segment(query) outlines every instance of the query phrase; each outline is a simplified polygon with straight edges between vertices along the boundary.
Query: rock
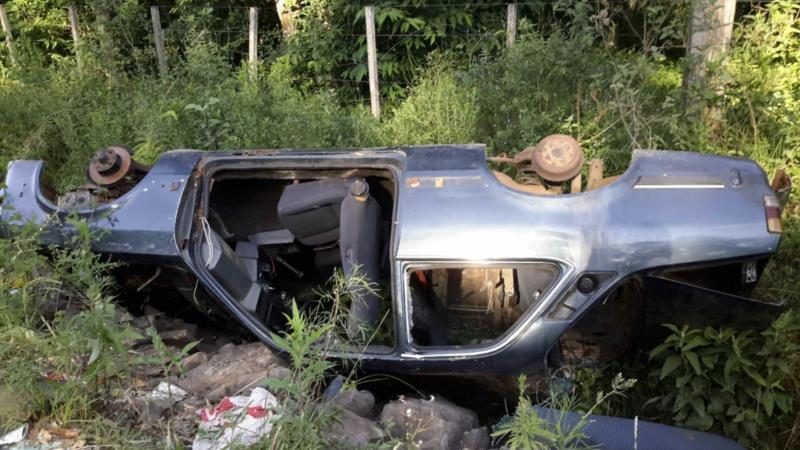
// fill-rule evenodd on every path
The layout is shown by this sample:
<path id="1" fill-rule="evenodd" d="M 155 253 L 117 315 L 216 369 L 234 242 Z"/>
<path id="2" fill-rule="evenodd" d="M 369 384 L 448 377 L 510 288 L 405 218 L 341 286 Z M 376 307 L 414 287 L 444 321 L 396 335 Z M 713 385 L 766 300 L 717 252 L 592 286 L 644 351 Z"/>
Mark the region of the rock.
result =
<path id="1" fill-rule="evenodd" d="M 132 326 L 142 331 L 144 331 L 150 326 L 150 322 L 148 318 L 145 316 L 138 316 L 133 319 Z"/>
<path id="2" fill-rule="evenodd" d="M 177 386 L 161 381 L 155 389 L 137 399 L 140 422 L 146 425 L 154 425 L 158 424 L 167 411 L 177 403 L 183 400 L 187 393 Z"/>
<path id="3" fill-rule="evenodd" d="M 212 389 L 205 394 L 205 399 L 210 402 L 215 403 L 223 399 L 223 397 L 236 395 L 250 388 L 261 386 L 269 374 L 269 370 L 264 371 L 240 375 L 224 382 L 218 386 Z"/>
<path id="4" fill-rule="evenodd" d="M 287 367 L 280 365 L 276 365 L 269 369 L 268 378 L 285 380 L 283 379 L 290 379 L 292 375 L 292 371 Z"/>
<path id="5" fill-rule="evenodd" d="M 159 332 L 160 339 L 167 345 L 183 346 L 195 340 L 196 340 L 197 329 L 196 325 L 189 324 L 185 324 L 182 328 Z"/>
<path id="6" fill-rule="evenodd" d="M 373 394 L 369 391 L 352 389 L 347 389 L 339 392 L 333 399 L 333 403 L 362 417 L 368 417 L 375 404 L 375 399 Z"/>
<path id="7" fill-rule="evenodd" d="M 330 401 L 341 391 L 345 384 L 346 378 L 338 374 L 328 385 L 323 393 L 323 397 L 325 401 Z"/>
<path id="8" fill-rule="evenodd" d="M 337 408 L 338 412 L 336 419 L 329 429 L 324 431 L 323 435 L 327 441 L 350 447 L 359 446 L 363 446 L 382 438 L 382 433 L 379 427 L 372 421 L 359 416 L 352 412 L 346 409 Z"/>
<path id="9" fill-rule="evenodd" d="M 205 363 L 209 360 L 207 353 L 203 352 L 198 352 L 184 358 L 182 361 L 182 365 L 184 369 L 188 371 L 193 369 Z"/>
<path id="10" fill-rule="evenodd" d="M 278 364 L 269 348 L 261 343 L 257 342 L 238 346 L 231 344 L 225 346 L 205 363 L 201 364 L 186 372 L 185 376 L 177 381 L 177 385 L 184 389 L 191 395 L 203 397 L 213 392 L 213 399 L 209 398 L 212 402 L 221 398 L 220 396 L 230 395 L 250 385 L 256 386 L 269 375 L 272 366 Z"/>
<path id="11" fill-rule="evenodd" d="M 231 353 L 235 352 L 238 347 L 236 344 L 232 343 L 227 343 L 219 348 L 216 353 L 220 355 L 224 354 Z"/>
<path id="12" fill-rule="evenodd" d="M 159 424 L 166 413 L 176 402 L 166 398 L 143 398 L 138 401 L 139 420 L 143 425 L 150 426 L 155 426 Z"/>
<path id="13" fill-rule="evenodd" d="M 474 412 L 439 398 L 432 398 L 431 400 L 409 399 L 402 397 L 385 405 L 381 413 L 380 420 L 388 429 L 389 433 L 392 437 L 410 440 L 418 449 L 459 449 L 463 435 L 467 431 L 478 427 L 478 417 Z"/>
<path id="14" fill-rule="evenodd" d="M 464 450 L 484 450 L 489 448 L 490 444 L 490 440 L 487 428 L 485 427 L 481 427 L 477 428 L 474 428 L 465 432 L 462 437 L 460 448 Z"/>

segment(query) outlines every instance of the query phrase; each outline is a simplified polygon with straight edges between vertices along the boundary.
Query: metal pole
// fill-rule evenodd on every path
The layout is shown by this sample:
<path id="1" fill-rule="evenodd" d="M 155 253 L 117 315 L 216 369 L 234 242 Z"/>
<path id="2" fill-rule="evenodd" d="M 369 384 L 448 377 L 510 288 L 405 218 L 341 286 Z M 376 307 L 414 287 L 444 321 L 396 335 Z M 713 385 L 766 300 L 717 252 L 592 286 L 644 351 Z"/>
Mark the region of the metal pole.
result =
<path id="1" fill-rule="evenodd" d="M 164 41 L 163 32 L 161 26 L 161 20 L 158 6 L 151 6 L 150 10 L 153 28 L 154 39 L 156 48 L 160 76 L 164 77 L 167 75 L 168 69 Z"/>
<path id="2" fill-rule="evenodd" d="M 251 80 L 255 79 L 257 75 L 257 63 L 258 59 L 257 42 L 258 16 L 258 8 L 254 7 L 249 7 L 249 58 L 250 74 Z"/>
<path id="3" fill-rule="evenodd" d="M 75 54 L 78 67 L 80 70 L 81 64 L 81 59 L 79 53 L 79 46 L 80 42 L 78 17 L 77 12 L 77 7 L 73 4 L 68 5 L 68 15 L 70 23 L 71 32 L 74 43 L 75 50 Z"/>
<path id="4" fill-rule="evenodd" d="M 510 3 L 507 7 L 507 38 L 506 43 L 507 47 L 511 47 L 514 43 L 516 38 L 517 26 L 517 3 Z"/>
<path id="5" fill-rule="evenodd" d="M 4 3 L 0 3 L 0 24 L 5 35 L 6 47 L 7 45 L 10 60 L 12 65 L 16 65 L 16 56 L 14 46 L 14 41 L 11 28 L 10 22 L 9 22 Z"/>
<path id="6" fill-rule="evenodd" d="M 367 39 L 368 61 L 368 70 L 371 108 L 372 114 L 376 119 L 380 119 L 380 101 L 378 77 L 377 54 L 376 46 L 374 6 L 365 6 L 365 19 Z"/>

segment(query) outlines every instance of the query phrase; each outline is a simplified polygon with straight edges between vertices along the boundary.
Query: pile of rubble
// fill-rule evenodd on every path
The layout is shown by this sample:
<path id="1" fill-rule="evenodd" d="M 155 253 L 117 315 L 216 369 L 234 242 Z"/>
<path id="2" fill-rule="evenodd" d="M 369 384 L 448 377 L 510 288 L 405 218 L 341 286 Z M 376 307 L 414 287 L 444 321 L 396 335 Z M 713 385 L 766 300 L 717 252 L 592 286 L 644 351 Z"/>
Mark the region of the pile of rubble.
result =
<path id="1" fill-rule="evenodd" d="M 142 425 L 158 428 L 166 417 L 170 417 L 174 426 L 179 428 L 182 435 L 197 432 L 199 420 L 201 433 L 194 439 L 195 449 L 225 448 L 198 445 L 201 436 L 207 438 L 215 430 L 205 424 L 215 421 L 218 413 L 245 403 L 249 408 L 258 401 L 274 405 L 272 394 L 264 400 L 264 381 L 269 378 L 288 379 L 292 373 L 285 361 L 259 342 L 240 345 L 226 344 L 213 353 L 197 352 L 182 360 L 184 374 L 159 383 L 152 391 L 136 398 L 135 403 Z M 335 408 L 335 422 L 325 433 L 325 438 L 334 444 L 347 448 L 393 439 L 401 440 L 421 449 L 484 449 L 489 447 L 489 437 L 486 427 L 480 427 L 477 415 L 473 412 L 440 398 L 421 399 L 401 397 L 384 405 L 376 404 L 374 395 L 367 390 L 343 389 L 333 392 L 329 388 L 327 406 Z M 281 407 L 272 407 L 268 417 L 250 428 L 252 437 L 264 438 L 271 428 L 271 417 L 282 413 Z M 238 436 L 237 444 L 248 442 L 246 436 Z M 241 423 L 234 423 L 235 428 L 248 429 Z M 232 427 L 228 423 L 219 430 Z"/>
<path id="2" fill-rule="evenodd" d="M 194 449 L 218 448 L 197 442 L 214 434 L 210 423 L 218 423 L 218 416 L 228 411 L 238 411 L 237 401 L 250 406 L 255 402 L 267 405 L 273 405 L 272 393 L 265 397 L 263 386 L 267 379 L 289 379 L 293 374 L 287 362 L 260 342 L 237 344 L 226 341 L 224 335 L 217 333 L 207 334 L 204 330 L 175 318 L 163 317 L 152 310 L 142 318 L 134 319 L 136 328 L 154 327 L 165 344 L 178 348 L 196 340 L 202 341 L 195 352 L 185 357 L 167 380 L 152 377 L 146 385 L 151 389 L 128 399 L 142 426 L 157 430 L 168 416 L 178 435 L 186 437 L 194 435 Z M 323 436 L 332 443 L 347 448 L 393 439 L 402 441 L 421 449 L 485 449 L 489 447 L 489 435 L 486 427 L 481 427 L 476 413 L 440 398 L 421 399 L 401 397 L 382 405 L 377 403 L 370 391 L 343 388 L 343 380 L 339 376 L 326 391 L 325 406 L 335 408 L 335 421 Z M 261 417 L 250 436 L 236 435 L 238 445 L 245 443 L 251 438 L 268 434 L 272 421 L 283 411 L 279 406 Z M 156 350 L 148 340 L 136 350 L 146 354 Z M 238 422 L 234 428 L 248 428 Z M 230 422 L 221 428 L 232 428 Z M 255 418 L 245 413 L 240 416 Z"/>
<path id="3" fill-rule="evenodd" d="M 490 443 L 487 427 L 480 427 L 477 415 L 472 411 L 458 406 L 446 400 L 434 397 L 423 399 L 401 397 L 384 405 L 376 405 L 373 395 L 368 391 L 349 389 L 340 391 L 333 397 L 332 402 L 339 410 L 336 424 L 328 433 L 326 437 L 333 443 L 348 447 L 373 443 L 388 437 L 410 444 L 413 448 L 426 449 L 463 449 L 478 450 L 488 448 Z"/>
<path id="4" fill-rule="evenodd" d="M 150 435 L 164 436 L 165 443 L 177 440 L 192 444 L 193 450 L 214 450 L 227 448 L 233 443 L 242 447 L 267 439 L 276 420 L 292 410 L 266 388 L 268 379 L 291 380 L 293 373 L 285 359 L 260 342 L 235 343 L 230 336 L 215 329 L 200 327 L 148 308 L 143 316 L 126 319 L 143 337 L 130 344 L 129 354 L 138 361 L 130 387 L 118 397 L 109 400 L 106 409 L 115 420 L 134 425 Z M 344 388 L 345 380 L 338 376 L 328 387 L 323 398 L 315 407 L 330 408 L 334 418 L 330 427 L 322 435 L 333 446 L 349 448 L 392 440 L 402 442 L 409 448 L 432 449 L 485 449 L 489 447 L 489 434 L 486 427 L 481 427 L 476 413 L 438 397 L 426 399 L 400 397 L 385 404 L 377 403 L 372 391 Z M 0 447 L 14 449 L 78 448 L 85 444 L 78 430 L 62 428 L 54 424 L 42 422 L 21 427 L 0 437 Z"/>

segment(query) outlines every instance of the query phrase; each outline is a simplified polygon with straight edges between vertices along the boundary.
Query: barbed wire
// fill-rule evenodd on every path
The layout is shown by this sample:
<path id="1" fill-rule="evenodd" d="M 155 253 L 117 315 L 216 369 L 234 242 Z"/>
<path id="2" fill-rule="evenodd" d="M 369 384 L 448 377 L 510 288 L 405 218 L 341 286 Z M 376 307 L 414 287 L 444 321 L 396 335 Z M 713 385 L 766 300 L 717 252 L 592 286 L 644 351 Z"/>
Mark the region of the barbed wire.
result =
<path id="1" fill-rule="evenodd" d="M 503 38 L 505 33 L 505 8 L 512 4 L 520 6 L 542 6 L 558 4 L 561 0 L 527 0 L 516 2 L 458 3 L 430 3 L 419 5 L 395 4 L 390 3 L 373 5 L 377 12 L 386 7 L 412 10 L 429 8 L 472 9 L 487 9 L 496 8 L 496 14 L 503 19 L 497 22 L 498 28 L 488 32 L 486 27 L 476 27 L 477 31 L 469 31 L 469 26 L 452 27 L 455 31 L 439 31 L 425 32 L 417 31 L 393 33 L 384 31 L 375 34 L 383 43 L 383 48 L 378 55 L 378 62 L 385 62 L 395 49 L 411 38 L 428 38 L 435 37 L 439 39 L 453 37 L 481 39 L 486 38 Z M 246 47 L 249 31 L 247 21 L 242 19 L 242 26 L 234 28 L 229 25 L 235 23 L 240 10 L 243 19 L 247 10 L 254 6 L 244 5 L 191 5 L 158 4 L 154 5 L 140 5 L 147 10 L 152 7 L 172 9 L 171 18 L 163 29 L 164 36 L 171 46 L 185 45 L 181 38 L 185 33 L 172 20 L 179 16 L 181 10 L 193 10 L 230 11 L 236 14 L 214 17 L 218 26 L 213 25 L 204 31 L 220 41 L 226 55 L 231 62 L 243 59 L 248 53 Z M 627 45 L 642 45 L 642 51 L 649 51 L 646 47 L 650 41 L 645 34 L 627 31 L 613 34 L 615 39 L 626 40 L 635 40 L 639 42 L 628 42 Z M 353 86 L 358 90 L 369 84 L 366 79 L 322 78 L 323 81 Z M 690 46 L 686 44 L 678 44 L 666 39 L 659 39 L 654 47 L 660 50 L 687 50 Z M 665 4 L 679 6 L 683 4 L 690 4 L 691 0 L 650 0 L 642 4 Z M 330 31 L 337 36 L 353 38 L 365 38 L 367 33 Z M 351 69 L 364 66 L 365 62 L 351 65 L 343 64 L 339 66 L 341 76 Z M 738 4 L 764 4 L 766 0 L 734 0 Z M 386 81 L 396 86 L 408 86 L 410 85 L 396 80 Z M 365 103 L 369 98 L 355 99 L 354 103 Z M 260 9 L 276 8 L 273 4 L 269 6 L 255 6 Z M 707 48 L 727 45 L 725 44 L 712 44 L 703 47 Z M 521 29 L 517 39 L 524 39 L 524 33 Z M 720 26 L 732 25 L 726 23 Z"/>

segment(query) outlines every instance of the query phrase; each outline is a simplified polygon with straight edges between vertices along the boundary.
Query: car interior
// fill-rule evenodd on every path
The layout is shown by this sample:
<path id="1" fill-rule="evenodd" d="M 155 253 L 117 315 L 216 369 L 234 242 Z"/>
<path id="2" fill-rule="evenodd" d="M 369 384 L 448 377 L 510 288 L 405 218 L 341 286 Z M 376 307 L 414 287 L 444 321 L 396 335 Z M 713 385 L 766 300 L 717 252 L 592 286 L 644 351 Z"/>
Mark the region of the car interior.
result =
<path id="1" fill-rule="evenodd" d="M 337 270 L 348 281 L 344 319 L 347 337 L 353 340 L 367 331 L 375 332 L 371 343 L 384 344 L 387 337 L 377 332 L 391 318 L 387 311 L 391 296 L 384 292 L 390 278 L 389 253 L 395 186 L 390 172 L 384 170 L 355 169 L 351 170 L 275 170 L 252 172 L 231 171 L 215 173 L 211 186 L 207 219 L 203 224 L 203 239 L 201 255 L 209 272 L 243 307 L 273 330 L 284 329 L 285 315 L 294 300 L 306 312 L 331 311 L 334 307 L 322 293 Z"/>
<path id="2" fill-rule="evenodd" d="M 411 312 L 411 335 L 414 345 L 423 347 L 452 346 L 481 346 L 495 341 L 514 325 L 525 313 L 539 305 L 558 277 L 558 267 L 549 263 L 533 263 L 516 266 L 464 267 L 416 267 L 408 272 L 407 278 Z"/>

